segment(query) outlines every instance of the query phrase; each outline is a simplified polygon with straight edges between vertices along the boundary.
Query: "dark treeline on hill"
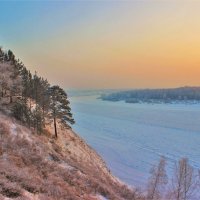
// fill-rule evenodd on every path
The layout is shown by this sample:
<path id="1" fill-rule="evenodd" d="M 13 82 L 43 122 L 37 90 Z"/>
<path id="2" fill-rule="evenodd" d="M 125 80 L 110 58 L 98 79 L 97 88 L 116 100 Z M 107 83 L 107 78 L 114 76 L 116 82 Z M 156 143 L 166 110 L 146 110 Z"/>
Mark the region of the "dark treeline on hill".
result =
<path id="1" fill-rule="evenodd" d="M 18 120 L 24 124 L 35 129 L 38 133 L 42 133 L 46 125 L 53 123 L 55 131 L 55 135 L 57 138 L 57 127 L 58 125 L 62 127 L 70 128 L 69 124 L 73 124 L 74 120 L 71 113 L 70 104 L 66 93 L 63 89 L 58 86 L 51 86 L 47 80 L 37 75 L 37 73 L 33 74 L 29 71 L 21 61 L 16 58 L 12 51 L 4 51 L 0 47 L 0 107 L 2 111 L 5 108 Z"/>
<path id="2" fill-rule="evenodd" d="M 137 103 L 141 102 L 154 103 L 169 103 L 177 101 L 178 102 L 192 102 L 190 101 L 196 102 L 200 102 L 200 87 L 179 87 L 181 88 L 165 89 L 153 89 L 133 90 L 117 92 L 101 96 L 101 99 L 111 101 L 124 101 L 128 103 Z"/>

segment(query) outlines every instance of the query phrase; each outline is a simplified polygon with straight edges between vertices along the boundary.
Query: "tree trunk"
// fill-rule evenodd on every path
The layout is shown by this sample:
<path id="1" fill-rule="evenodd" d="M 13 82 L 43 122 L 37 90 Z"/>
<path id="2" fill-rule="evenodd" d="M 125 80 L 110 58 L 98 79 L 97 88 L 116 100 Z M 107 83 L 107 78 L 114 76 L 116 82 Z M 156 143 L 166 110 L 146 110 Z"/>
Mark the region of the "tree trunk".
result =
<path id="1" fill-rule="evenodd" d="M 42 117 L 44 121 L 43 125 L 45 129 L 46 124 L 45 121 L 45 106 L 43 102 L 42 111 Z"/>
<path id="2" fill-rule="evenodd" d="M 10 103 L 14 102 L 13 101 L 11 94 L 10 97 Z"/>
<path id="3" fill-rule="evenodd" d="M 31 98 L 29 98 L 29 108 L 31 112 L 32 109 Z"/>
<path id="4" fill-rule="evenodd" d="M 54 125 L 55 135 L 56 139 L 58 137 L 57 134 L 57 129 L 56 118 L 54 116 Z"/>

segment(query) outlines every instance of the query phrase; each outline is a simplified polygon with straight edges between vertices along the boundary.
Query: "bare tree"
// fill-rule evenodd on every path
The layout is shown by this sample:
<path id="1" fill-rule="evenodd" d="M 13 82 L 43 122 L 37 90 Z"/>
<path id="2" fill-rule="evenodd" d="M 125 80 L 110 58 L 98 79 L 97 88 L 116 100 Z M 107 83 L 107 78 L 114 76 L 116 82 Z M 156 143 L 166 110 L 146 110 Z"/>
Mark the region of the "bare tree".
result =
<path id="1" fill-rule="evenodd" d="M 174 176 L 172 180 L 172 187 L 173 185 L 172 194 L 172 198 L 176 200 L 186 200 L 193 199 L 193 195 L 196 187 L 196 183 L 194 173 L 193 167 L 190 165 L 187 158 L 182 158 L 178 163 L 178 165 L 176 165 L 175 170 Z"/>
<path id="2" fill-rule="evenodd" d="M 151 177 L 149 178 L 147 192 L 147 199 L 150 200 L 156 200 L 161 199 L 162 194 L 164 191 L 165 185 L 167 184 L 168 180 L 165 168 L 166 164 L 166 161 L 164 157 L 161 157 L 161 158 L 158 165 L 153 167 L 150 172 L 151 173 Z"/>

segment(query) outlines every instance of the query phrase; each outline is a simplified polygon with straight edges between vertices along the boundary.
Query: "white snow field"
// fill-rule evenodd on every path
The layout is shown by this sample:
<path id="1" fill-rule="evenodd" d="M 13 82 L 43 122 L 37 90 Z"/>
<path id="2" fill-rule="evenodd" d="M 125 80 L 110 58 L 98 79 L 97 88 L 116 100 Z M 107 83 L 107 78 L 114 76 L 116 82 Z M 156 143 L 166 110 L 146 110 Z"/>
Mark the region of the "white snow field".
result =
<path id="1" fill-rule="evenodd" d="M 164 155 L 167 159 L 167 168 L 169 175 L 172 173 L 174 162 L 183 157 L 187 157 L 190 161 L 191 165 L 196 168 L 200 168 L 200 105 L 178 104 L 129 104 L 122 102 L 110 102 L 97 99 L 97 96 L 86 96 L 76 96 L 70 98 L 74 115 L 77 124 L 72 128 L 79 134 L 101 155 L 114 175 L 118 177 L 123 181 L 131 185 L 142 186 L 148 180 L 150 168 L 159 161 L 160 156 Z"/>

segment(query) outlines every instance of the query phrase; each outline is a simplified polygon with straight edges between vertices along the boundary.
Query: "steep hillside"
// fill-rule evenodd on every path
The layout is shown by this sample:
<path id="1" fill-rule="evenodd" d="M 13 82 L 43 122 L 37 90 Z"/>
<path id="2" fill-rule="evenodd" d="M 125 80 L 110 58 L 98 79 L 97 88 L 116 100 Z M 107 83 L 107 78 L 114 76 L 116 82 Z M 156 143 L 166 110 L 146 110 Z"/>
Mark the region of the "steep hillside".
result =
<path id="1" fill-rule="evenodd" d="M 4 114 L 0 113 L 0 199 L 35 200 L 96 200 L 100 199 L 121 200 L 125 199 L 129 200 L 139 199 L 136 191 L 132 190 L 113 177 L 107 168 L 104 162 L 96 152 L 91 148 L 77 135 L 72 130 L 70 126 L 75 123 L 71 110 L 68 96 L 64 89 L 57 85 L 50 85 L 46 79 L 30 72 L 22 62 L 16 58 L 12 51 L 3 51 L 0 47 L 0 109 Z"/>
<path id="2" fill-rule="evenodd" d="M 115 178 L 111 175 L 104 162 L 96 152 L 91 148 L 77 135 L 71 130 L 59 130 L 59 136 L 56 140 L 47 129 L 44 134 L 38 135 L 31 130 L 19 124 L 16 120 L 1 113 L 0 116 L 0 199 L 41 200 L 95 200 L 102 199 L 121 200 L 125 199 L 127 200 L 140 199 L 137 193 L 129 189 Z"/>

